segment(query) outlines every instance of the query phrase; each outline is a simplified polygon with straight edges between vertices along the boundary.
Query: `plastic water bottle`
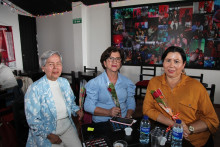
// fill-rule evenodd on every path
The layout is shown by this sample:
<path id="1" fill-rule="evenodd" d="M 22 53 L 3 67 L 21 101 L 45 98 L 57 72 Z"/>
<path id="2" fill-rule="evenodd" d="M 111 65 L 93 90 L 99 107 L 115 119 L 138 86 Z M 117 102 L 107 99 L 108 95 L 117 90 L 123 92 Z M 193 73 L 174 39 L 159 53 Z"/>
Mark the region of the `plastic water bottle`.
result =
<path id="1" fill-rule="evenodd" d="M 148 144 L 149 142 L 150 130 L 150 126 L 151 128 L 150 122 L 148 118 L 148 116 L 144 116 L 142 120 L 141 119 L 140 128 L 140 136 L 139 141 L 143 144 Z"/>
<path id="2" fill-rule="evenodd" d="M 183 125 L 182 127 L 181 120 L 179 119 L 177 119 L 176 122 L 173 127 L 172 132 L 172 138 L 171 147 L 182 147 L 183 130 Z"/>

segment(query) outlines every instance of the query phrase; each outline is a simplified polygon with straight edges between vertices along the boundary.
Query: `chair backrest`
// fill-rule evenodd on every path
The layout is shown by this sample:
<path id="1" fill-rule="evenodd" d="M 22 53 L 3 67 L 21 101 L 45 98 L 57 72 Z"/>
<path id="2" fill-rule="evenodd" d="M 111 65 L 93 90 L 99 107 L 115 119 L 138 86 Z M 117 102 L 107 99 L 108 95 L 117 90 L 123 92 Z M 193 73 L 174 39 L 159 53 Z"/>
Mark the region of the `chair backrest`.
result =
<path id="1" fill-rule="evenodd" d="M 201 76 L 188 75 L 189 77 L 197 79 L 202 83 L 203 83 L 203 74 L 199 75 Z"/>
<path id="2" fill-rule="evenodd" d="M 211 87 L 206 87 L 206 89 L 209 93 L 210 98 L 212 103 L 214 103 L 214 99 L 215 89 L 215 84 L 211 84 Z"/>
<path id="3" fill-rule="evenodd" d="M 21 75 L 18 76 L 25 76 L 31 78 L 34 83 L 36 81 L 45 75 L 45 72 L 40 72 L 42 71 L 38 72 L 29 71 L 25 71 L 19 74 Z"/>
<path id="4" fill-rule="evenodd" d="M 91 71 L 95 71 L 93 72 L 97 73 L 97 67 L 93 68 L 87 68 L 85 65 L 84 67 L 84 72 L 87 72 L 87 70 Z"/>
<path id="5" fill-rule="evenodd" d="M 83 79 L 85 79 L 87 82 L 92 79 L 96 77 L 97 75 L 97 73 L 95 72 L 91 74 L 84 74 L 80 71 L 78 71 L 78 77 L 79 81 Z"/>
<path id="6" fill-rule="evenodd" d="M 15 76 L 20 76 L 21 74 L 21 70 L 14 70 L 13 72 Z"/>
<path id="7" fill-rule="evenodd" d="M 71 73 L 61 73 L 61 77 L 67 78 L 67 79 L 71 81 L 70 85 L 71 85 L 73 91 L 75 96 L 76 96 L 77 92 L 78 88 L 77 90 L 77 85 L 75 84 L 77 84 L 75 71 L 71 71 Z"/>
<path id="8" fill-rule="evenodd" d="M 61 77 L 64 77 L 71 81 L 71 84 L 70 82 L 71 86 L 75 85 L 75 72 L 73 71 L 70 72 L 72 73 L 61 73 Z"/>
<path id="9" fill-rule="evenodd" d="M 83 73 L 80 71 L 78 71 L 78 76 L 76 76 L 75 81 L 75 88 L 74 86 L 75 90 L 74 93 L 76 97 L 76 103 L 78 104 L 78 101 L 77 100 L 79 100 L 79 95 L 80 93 L 79 94 L 80 88 L 80 82 L 84 80 L 87 82 L 92 79 L 96 77 L 97 76 L 97 72 L 96 74 L 95 72 L 91 74 L 92 73 L 88 74 Z"/>
<path id="10" fill-rule="evenodd" d="M 140 77 L 140 81 L 144 80 L 143 77 L 150 77 L 148 76 L 152 77 L 156 76 L 156 66 L 142 66 L 141 64 Z"/>

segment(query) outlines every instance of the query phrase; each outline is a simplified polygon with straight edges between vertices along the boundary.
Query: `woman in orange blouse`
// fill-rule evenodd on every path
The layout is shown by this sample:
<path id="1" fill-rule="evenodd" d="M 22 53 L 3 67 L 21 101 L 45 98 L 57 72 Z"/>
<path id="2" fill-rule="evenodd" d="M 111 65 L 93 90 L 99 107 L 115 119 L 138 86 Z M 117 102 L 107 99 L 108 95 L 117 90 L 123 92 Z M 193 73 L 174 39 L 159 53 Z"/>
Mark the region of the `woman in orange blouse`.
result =
<path id="1" fill-rule="evenodd" d="M 183 135 L 185 139 L 190 141 L 192 145 L 197 146 L 202 146 L 206 145 L 207 141 L 213 138 L 209 135 L 215 133 L 219 125 L 219 121 L 209 97 L 208 93 L 202 84 L 198 81 L 185 75 L 183 71 L 186 63 L 186 55 L 182 48 L 173 46 L 171 46 L 163 53 L 162 58 L 164 71 L 165 73 L 163 75 L 152 78 L 149 83 L 143 106 L 143 111 L 144 115 L 148 115 L 152 119 L 161 123 L 168 126 L 173 126 L 174 122 L 169 114 L 163 110 L 152 96 L 150 92 L 152 90 L 156 90 L 160 88 L 164 96 L 167 100 L 168 105 L 172 110 L 174 115 L 180 112 L 179 119 L 182 119 L 184 132 Z"/>

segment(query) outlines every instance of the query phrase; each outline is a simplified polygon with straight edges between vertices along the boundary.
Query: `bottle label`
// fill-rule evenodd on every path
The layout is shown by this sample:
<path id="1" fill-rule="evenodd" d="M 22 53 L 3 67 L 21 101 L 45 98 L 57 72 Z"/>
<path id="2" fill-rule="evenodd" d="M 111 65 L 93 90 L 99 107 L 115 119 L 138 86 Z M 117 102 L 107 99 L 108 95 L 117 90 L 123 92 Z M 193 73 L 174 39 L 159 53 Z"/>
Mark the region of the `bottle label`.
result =
<path id="1" fill-rule="evenodd" d="M 177 132 L 173 130 L 173 133 L 172 134 L 174 139 L 178 139 L 179 140 L 183 138 L 183 133 L 181 132 Z"/>
<path id="2" fill-rule="evenodd" d="M 140 127 L 141 133 L 148 134 L 150 133 L 150 127 L 146 128 L 148 127 Z"/>

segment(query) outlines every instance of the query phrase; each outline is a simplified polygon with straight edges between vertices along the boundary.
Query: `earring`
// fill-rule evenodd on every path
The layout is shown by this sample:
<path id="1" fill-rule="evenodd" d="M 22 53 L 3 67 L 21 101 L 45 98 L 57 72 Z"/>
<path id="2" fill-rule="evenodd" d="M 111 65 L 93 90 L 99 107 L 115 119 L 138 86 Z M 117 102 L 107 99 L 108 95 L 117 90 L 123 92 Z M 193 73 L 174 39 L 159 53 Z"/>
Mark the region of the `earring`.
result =
<path id="1" fill-rule="evenodd" d="M 185 69 L 183 69 L 182 72 L 182 74 L 186 74 Z"/>

